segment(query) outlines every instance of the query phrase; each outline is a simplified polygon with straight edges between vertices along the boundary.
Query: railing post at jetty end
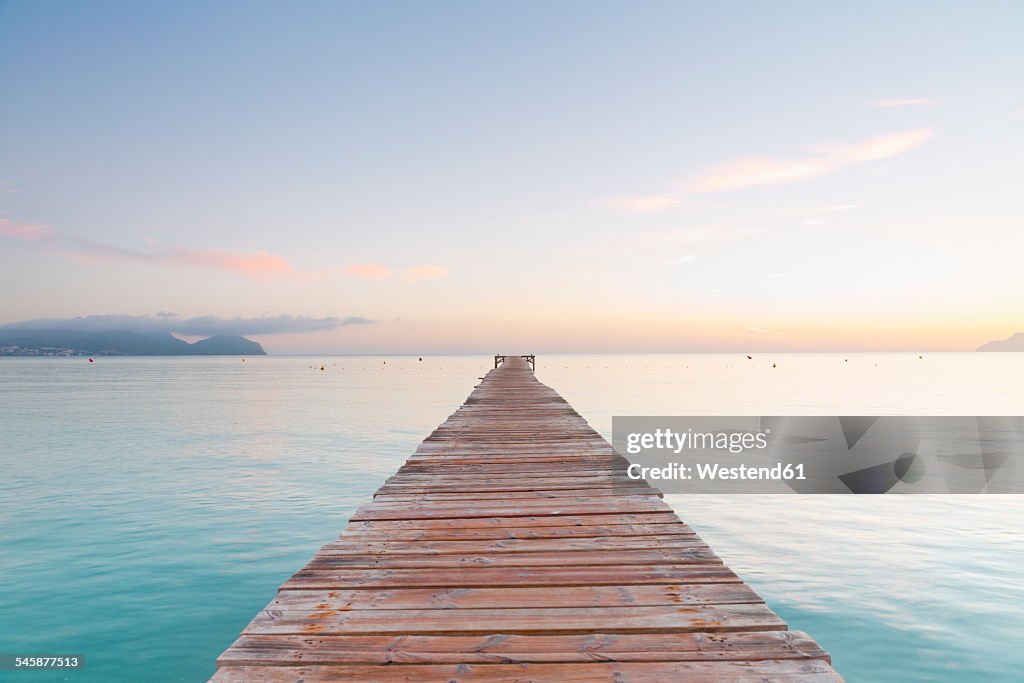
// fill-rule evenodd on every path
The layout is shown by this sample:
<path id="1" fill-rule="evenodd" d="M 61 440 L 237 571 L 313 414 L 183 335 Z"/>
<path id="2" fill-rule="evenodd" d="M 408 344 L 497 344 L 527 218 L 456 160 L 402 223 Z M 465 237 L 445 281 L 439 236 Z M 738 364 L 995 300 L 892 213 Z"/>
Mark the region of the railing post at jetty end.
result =
<path id="1" fill-rule="evenodd" d="M 520 358 L 527 362 L 531 370 L 536 371 L 535 358 L 535 354 L 528 354 L 526 355 L 521 355 Z M 499 365 L 505 361 L 507 357 L 506 355 L 499 355 L 497 353 L 494 357 L 494 368 L 497 369 Z"/>

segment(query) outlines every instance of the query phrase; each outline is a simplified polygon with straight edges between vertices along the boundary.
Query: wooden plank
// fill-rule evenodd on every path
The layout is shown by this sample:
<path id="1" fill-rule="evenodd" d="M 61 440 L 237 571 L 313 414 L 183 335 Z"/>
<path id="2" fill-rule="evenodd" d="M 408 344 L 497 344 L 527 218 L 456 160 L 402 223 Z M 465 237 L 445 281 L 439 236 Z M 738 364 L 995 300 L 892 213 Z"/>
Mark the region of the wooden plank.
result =
<path id="1" fill-rule="evenodd" d="M 601 536 L 588 538 L 504 539 L 412 541 L 399 539 L 391 540 L 345 540 L 327 544 L 322 547 L 319 554 L 345 554 L 349 553 L 366 554 L 452 554 L 560 552 L 564 553 L 618 550 L 665 548 L 709 548 L 693 535 L 648 535 L 643 536 Z"/>
<path id="2" fill-rule="evenodd" d="M 823 683 L 843 680 L 828 664 L 819 659 L 795 660 L 764 659 L 752 661 L 614 662 L 531 664 L 512 663 L 488 664 L 373 666 L 309 666 L 287 667 L 263 666 L 226 666 L 218 670 L 212 680 L 216 683 L 279 683 L 283 681 L 298 683 L 315 683 L 345 681 L 374 681 L 378 683 L 440 681 L 451 683 L 524 683 L 541 681 L 555 683 L 592 683 L 599 681 L 622 683 L 677 683 L 682 680 L 688 683 Z"/>
<path id="3" fill-rule="evenodd" d="M 803 632 L 761 631 L 757 632 L 712 634 L 698 633 L 566 635 L 432 636 L 415 635 L 391 636 L 366 635 L 320 636 L 294 636 L 242 635 L 218 661 L 219 665 L 308 665 L 369 664 L 550 663 L 610 661 L 625 662 L 790 659 L 830 661 L 828 654 Z"/>
<path id="4" fill-rule="evenodd" d="M 508 491 L 496 492 L 485 492 L 470 490 L 456 492 L 446 491 L 424 491 L 398 492 L 383 488 L 374 495 L 373 502 L 396 503 L 468 501 L 481 503 L 488 500 L 509 501 Z M 560 501 L 564 500 L 580 502 L 597 500 L 607 496 L 662 496 L 661 492 L 652 488 L 646 488 L 635 492 L 623 487 L 608 487 L 601 489 L 566 489 L 546 491 L 536 489 L 518 492 L 514 498 L 517 502 L 536 501 Z"/>
<path id="5" fill-rule="evenodd" d="M 339 538 L 343 540 L 369 540 L 392 541 L 408 540 L 427 541 L 435 540 L 540 539 L 604 537 L 659 536 L 671 535 L 696 536 L 695 532 L 683 523 L 655 524 L 613 524 L 603 525 L 537 526 L 477 527 L 432 529 L 412 528 L 380 528 L 374 523 L 365 522 L 351 525 L 344 530 Z"/>
<path id="6" fill-rule="evenodd" d="M 714 564 L 688 564 L 684 565 L 620 565 L 570 568 L 554 567 L 467 567 L 454 571 L 443 569 L 370 569 L 300 570 L 283 584 L 283 588 L 386 588 L 418 587 L 423 588 L 467 587 L 514 587 L 610 585 L 668 585 L 680 583 L 718 583 L 739 582 L 738 578 L 729 568 Z"/>
<path id="7" fill-rule="evenodd" d="M 624 473 L 617 471 L 590 471 L 581 470 L 565 473 L 537 472 L 517 472 L 489 473 L 485 479 L 478 474 L 469 475 L 447 474 L 440 476 L 436 473 L 422 474 L 405 471 L 392 476 L 385 482 L 385 486 L 429 486 L 449 488 L 472 486 L 542 486 L 548 483 L 555 485 L 574 484 L 578 487 L 592 487 L 607 486 L 643 488 L 647 485 L 645 481 L 630 478 Z M 526 490 L 542 490 L 529 488 Z"/>
<path id="8" fill-rule="evenodd" d="M 389 609 L 458 609 L 548 607 L 627 607 L 633 605 L 684 605 L 762 603 L 762 599 L 745 584 L 735 583 L 716 584 L 642 585 L 564 587 L 556 591 L 545 588 L 473 588 L 354 590 L 282 590 L 268 606 L 268 610 L 296 611 L 300 610 Z"/>
<path id="9" fill-rule="evenodd" d="M 553 634 L 701 632 L 707 633 L 785 630 L 785 623 L 763 603 L 739 604 L 667 605 L 612 607 L 430 609 L 377 610 L 373 609 L 332 609 L 287 611 L 278 609 L 268 609 L 257 615 L 245 630 L 246 634 L 315 634 L 324 635 L 407 634 L 462 635 L 497 633 L 508 634 Z"/>
<path id="10" fill-rule="evenodd" d="M 364 522 L 374 524 L 377 530 L 422 529 L 494 528 L 549 527 L 578 527 L 588 525 L 601 525 L 678 524 L 680 521 L 674 513 L 658 512 L 654 513 L 637 513 L 574 515 L 543 516 L 535 514 L 520 516 L 497 516 L 469 518 L 421 518 L 405 520 L 384 519 L 366 520 L 353 520 L 354 523 Z"/>
<path id="11" fill-rule="evenodd" d="M 579 492 L 586 490 L 599 496 L 608 489 L 626 496 L 630 495 L 631 489 L 635 489 L 639 492 L 645 492 L 647 487 L 639 485 L 634 482 L 585 484 L 578 479 L 565 479 L 557 480 L 549 479 L 536 483 L 525 482 L 520 479 L 512 482 L 503 484 L 498 482 L 474 484 L 470 482 L 459 484 L 431 483 L 386 484 L 378 489 L 378 496 L 415 496 L 435 494 L 460 494 L 464 493 L 485 494 L 532 493 L 539 494 L 561 492 Z M 569 493 L 565 495 L 580 495 Z"/>
<path id="12" fill-rule="evenodd" d="M 563 453 L 550 446 L 542 452 L 529 452 L 504 450 L 497 452 L 483 452 L 472 450 L 438 454 L 421 454 L 410 457 L 406 462 L 406 467 L 431 466 L 449 467 L 476 464 L 484 465 L 505 464 L 522 465 L 528 463 L 568 462 L 604 464 L 625 467 L 629 466 L 629 461 L 616 454 L 594 452 L 592 453 L 580 452 L 587 450 L 574 443 L 571 448 L 565 448 Z"/>
<path id="13" fill-rule="evenodd" d="M 419 504 L 410 504 L 374 502 L 363 505 L 352 516 L 352 521 L 378 520 L 443 519 L 448 520 L 471 517 L 527 517 L 539 515 L 549 516 L 564 515 L 572 516 L 585 515 L 602 515 L 618 513 L 634 514 L 651 513 L 672 514 L 672 510 L 660 499 L 644 496 L 622 501 L 617 499 L 594 501 L 526 501 L 513 504 L 496 502 L 473 504 L 466 502 Z"/>
<path id="14" fill-rule="evenodd" d="M 338 552 L 321 549 L 305 567 L 310 570 L 330 570 L 350 568 L 370 569 L 377 568 L 439 568 L 462 569 L 472 567 L 591 567 L 627 564 L 654 566 L 699 563 L 720 563 L 720 559 L 704 544 L 696 547 L 583 551 L 568 552 L 544 551 L 517 553 L 429 553 L 363 553 L 357 554 L 344 550 Z"/>

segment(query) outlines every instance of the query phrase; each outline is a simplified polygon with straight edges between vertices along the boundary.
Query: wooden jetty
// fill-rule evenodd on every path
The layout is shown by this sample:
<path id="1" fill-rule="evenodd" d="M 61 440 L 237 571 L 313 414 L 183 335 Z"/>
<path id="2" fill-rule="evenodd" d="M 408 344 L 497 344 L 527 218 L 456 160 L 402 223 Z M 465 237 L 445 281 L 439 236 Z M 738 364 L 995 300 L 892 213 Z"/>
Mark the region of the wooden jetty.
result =
<path id="1" fill-rule="evenodd" d="M 556 392 L 538 381 L 524 357 L 505 356 L 458 409 L 423 442 L 400 470 L 356 513 L 338 539 L 322 547 L 312 560 L 283 584 L 274 599 L 219 658 L 212 682 L 287 681 L 428 681 L 474 682 L 691 681 L 841 681 L 826 652 L 805 633 L 793 631 L 662 501 L 660 491 L 626 477 L 627 462 Z"/>

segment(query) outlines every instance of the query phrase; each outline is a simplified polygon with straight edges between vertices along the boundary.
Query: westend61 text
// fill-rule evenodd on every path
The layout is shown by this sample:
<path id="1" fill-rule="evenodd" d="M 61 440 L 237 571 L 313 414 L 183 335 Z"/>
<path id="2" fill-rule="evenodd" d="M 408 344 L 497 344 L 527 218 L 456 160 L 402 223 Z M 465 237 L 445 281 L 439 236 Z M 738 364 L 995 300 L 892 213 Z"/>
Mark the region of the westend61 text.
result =
<path id="1" fill-rule="evenodd" d="M 745 465 L 730 467 L 723 467 L 716 463 L 696 463 L 692 466 L 674 463 L 661 467 L 643 467 L 637 464 L 630 465 L 627 470 L 627 475 L 632 479 L 661 480 L 752 480 L 805 480 L 804 465 L 800 463 L 795 465 L 778 463 L 771 467 L 752 467 Z"/>

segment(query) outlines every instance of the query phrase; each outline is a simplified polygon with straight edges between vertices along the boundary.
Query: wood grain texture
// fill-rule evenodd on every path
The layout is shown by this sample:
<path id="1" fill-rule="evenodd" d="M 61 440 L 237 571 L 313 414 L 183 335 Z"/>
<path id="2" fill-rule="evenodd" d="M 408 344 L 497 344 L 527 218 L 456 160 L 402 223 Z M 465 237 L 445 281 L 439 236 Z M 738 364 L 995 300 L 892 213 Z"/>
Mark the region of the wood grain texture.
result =
<path id="1" fill-rule="evenodd" d="M 269 662 L 285 665 L 301 662 L 307 665 L 368 664 L 542 663 L 612 661 L 624 662 L 786 659 L 825 659 L 826 653 L 803 632 L 762 631 L 750 633 L 706 634 L 702 633 L 549 635 L 430 636 L 414 635 L 392 636 L 285 636 L 243 635 L 223 657 L 236 665 L 258 665 Z"/>
<path id="2" fill-rule="evenodd" d="M 620 683 L 815 683 L 843 681 L 833 668 L 819 659 L 801 660 L 760 659 L 735 661 L 724 660 L 698 661 L 551 663 L 536 664 L 530 663 L 421 665 L 377 666 L 227 666 L 220 668 L 211 680 L 215 683 L 321 683 L 331 681 L 351 681 L 384 683 L 433 681 L 448 683 L 593 683 L 597 681 Z"/>
<path id="3" fill-rule="evenodd" d="M 356 512 L 337 540 L 323 545 L 306 566 L 294 574 L 219 659 L 214 681 L 490 681 L 697 681 L 840 681 L 827 653 L 805 633 L 794 632 L 663 502 L 659 491 L 625 475 L 628 463 L 554 391 L 537 381 L 524 359 L 508 355 L 370 500 Z"/>

